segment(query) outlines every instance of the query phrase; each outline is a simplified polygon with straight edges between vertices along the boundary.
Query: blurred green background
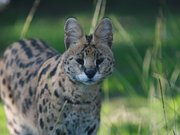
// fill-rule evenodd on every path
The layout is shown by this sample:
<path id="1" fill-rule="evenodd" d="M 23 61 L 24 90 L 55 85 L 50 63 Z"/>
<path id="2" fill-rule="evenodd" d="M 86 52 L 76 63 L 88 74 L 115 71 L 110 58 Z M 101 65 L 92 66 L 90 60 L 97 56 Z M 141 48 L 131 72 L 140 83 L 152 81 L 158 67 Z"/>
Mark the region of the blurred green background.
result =
<path id="1" fill-rule="evenodd" d="M 143 0 L 77 0 L 52 0 L 41 0 L 26 34 L 25 38 L 39 38 L 45 41 L 51 46 L 55 48 L 62 53 L 64 49 L 63 37 L 64 33 L 63 29 L 65 20 L 70 16 L 76 17 L 82 25 L 88 35 L 94 18 L 95 23 L 104 16 L 109 17 L 112 21 L 114 29 L 114 43 L 112 49 L 114 53 L 116 64 L 114 72 L 109 78 L 104 81 L 103 86 L 103 102 L 101 114 L 101 124 L 98 135 L 180 135 L 180 49 L 180 1 L 176 0 L 153 0 L 149 1 Z M 29 12 L 33 5 L 33 0 L 24 1 L 22 0 L 13 0 L 2 10 L 0 10 L 0 54 L 2 57 L 4 51 L 7 46 L 21 37 L 22 30 Z M 5 116 L 1 101 L 0 106 L 0 135 L 8 135 Z M 100 9 L 98 12 L 98 5 Z M 98 18 L 95 17 L 99 14 Z"/>

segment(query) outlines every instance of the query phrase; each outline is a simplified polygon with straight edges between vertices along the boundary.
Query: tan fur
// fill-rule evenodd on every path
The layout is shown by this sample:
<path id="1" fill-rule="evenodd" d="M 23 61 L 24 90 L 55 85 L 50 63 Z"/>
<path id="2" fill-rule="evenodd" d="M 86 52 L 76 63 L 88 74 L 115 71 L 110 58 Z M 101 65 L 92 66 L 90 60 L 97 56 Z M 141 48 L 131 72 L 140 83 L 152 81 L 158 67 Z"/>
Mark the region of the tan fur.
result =
<path id="1" fill-rule="evenodd" d="M 5 52 L 2 61 L 0 61 L 0 90 L 6 113 L 10 135 L 96 135 L 100 121 L 101 97 L 101 83 L 106 77 L 112 73 L 114 65 L 114 58 L 111 50 L 112 34 L 112 26 L 110 20 L 106 18 L 100 23 L 92 36 L 86 36 L 77 20 L 73 18 L 69 18 L 66 22 L 65 27 L 65 42 L 67 50 L 61 55 L 51 48 L 47 47 L 44 42 L 36 39 L 27 40 L 21 40 L 12 44 Z"/>

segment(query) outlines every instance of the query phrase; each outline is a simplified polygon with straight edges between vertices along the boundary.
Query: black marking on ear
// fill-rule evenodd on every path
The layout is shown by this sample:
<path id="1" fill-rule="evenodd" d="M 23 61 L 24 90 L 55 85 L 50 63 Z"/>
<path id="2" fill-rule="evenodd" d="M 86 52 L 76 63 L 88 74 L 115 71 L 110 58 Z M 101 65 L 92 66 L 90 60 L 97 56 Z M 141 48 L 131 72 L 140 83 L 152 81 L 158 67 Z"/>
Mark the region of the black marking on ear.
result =
<path id="1" fill-rule="evenodd" d="M 89 35 L 84 36 L 86 37 L 86 40 L 87 42 L 89 46 L 92 40 L 92 33 L 91 35 L 87 36 Z"/>

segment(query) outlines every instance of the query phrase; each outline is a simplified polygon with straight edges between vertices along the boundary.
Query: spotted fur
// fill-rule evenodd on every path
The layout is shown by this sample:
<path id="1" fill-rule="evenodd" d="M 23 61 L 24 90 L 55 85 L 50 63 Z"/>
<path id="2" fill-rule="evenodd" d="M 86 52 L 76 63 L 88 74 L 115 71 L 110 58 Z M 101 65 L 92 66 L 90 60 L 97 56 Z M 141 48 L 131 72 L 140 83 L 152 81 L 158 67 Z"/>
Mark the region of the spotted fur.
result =
<path id="1" fill-rule="evenodd" d="M 10 135 L 96 135 L 99 125 L 100 119 L 101 97 L 101 91 L 100 86 L 104 78 L 113 72 L 114 61 L 113 54 L 111 50 L 112 36 L 112 26 L 110 20 L 106 18 L 102 20 L 95 30 L 94 34 L 90 36 L 86 36 L 77 20 L 73 18 L 69 18 L 66 22 L 65 27 L 65 39 L 66 51 L 61 55 L 56 51 L 46 45 L 43 41 L 36 39 L 28 39 L 20 40 L 14 43 L 6 50 L 2 59 L 0 62 L 0 91 L 1 97 L 4 103 L 4 106 L 7 118 L 8 127 Z"/>

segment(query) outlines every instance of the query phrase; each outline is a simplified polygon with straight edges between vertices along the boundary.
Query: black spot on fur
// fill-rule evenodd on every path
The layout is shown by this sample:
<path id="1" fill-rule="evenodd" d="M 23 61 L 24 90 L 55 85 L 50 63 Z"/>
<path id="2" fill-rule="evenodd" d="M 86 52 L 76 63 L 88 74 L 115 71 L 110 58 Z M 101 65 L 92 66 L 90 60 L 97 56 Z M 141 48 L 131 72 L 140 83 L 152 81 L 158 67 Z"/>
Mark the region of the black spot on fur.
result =
<path id="1" fill-rule="evenodd" d="M 89 129 L 88 130 L 88 135 L 91 135 L 95 129 L 96 127 L 96 123 L 94 126 Z"/>
<path id="2" fill-rule="evenodd" d="M 22 88 L 24 86 L 24 82 L 21 78 L 19 81 L 19 84 Z"/>
<path id="3" fill-rule="evenodd" d="M 40 113 L 42 113 L 42 105 L 40 103 L 39 108 Z"/>
<path id="4" fill-rule="evenodd" d="M 29 74 L 27 78 L 26 79 L 27 84 L 28 83 L 33 75 L 34 74 Z"/>
<path id="5" fill-rule="evenodd" d="M 69 59 L 70 61 L 73 60 L 73 57 L 70 57 Z"/>
<path id="6" fill-rule="evenodd" d="M 47 123 L 51 122 L 50 121 L 49 117 L 47 117 Z"/>
<path id="7" fill-rule="evenodd" d="M 27 76 L 29 73 L 29 71 L 26 71 L 25 75 Z"/>
<path id="8" fill-rule="evenodd" d="M 9 91 L 11 91 L 11 86 L 9 85 L 7 86 Z"/>
<path id="9" fill-rule="evenodd" d="M 29 87 L 29 96 L 32 96 L 33 94 L 33 92 L 32 87 Z"/>
<path id="10" fill-rule="evenodd" d="M 6 81 L 4 77 L 2 81 L 3 85 L 6 85 Z"/>
<path id="11" fill-rule="evenodd" d="M 22 109 L 23 113 L 26 113 L 32 104 L 32 102 L 30 98 L 28 98 L 24 99 L 24 102 L 22 104 Z"/>
<path id="12" fill-rule="evenodd" d="M 50 73 L 50 77 L 54 76 L 56 72 L 57 68 L 57 64 L 56 66 Z"/>
<path id="13" fill-rule="evenodd" d="M 60 56 L 61 55 L 57 55 L 55 58 L 55 61 L 57 61 Z"/>
<path id="14" fill-rule="evenodd" d="M 27 45 L 25 42 L 26 41 L 20 40 L 19 43 L 21 47 L 22 48 L 29 59 L 33 57 L 32 51 L 31 50 Z"/>
<path id="15" fill-rule="evenodd" d="M 44 48 L 41 47 L 37 40 L 33 39 L 31 39 L 31 45 L 37 50 L 41 53 L 41 51 L 42 53 Z"/>
<path id="16" fill-rule="evenodd" d="M 12 98 L 12 94 L 9 94 L 9 98 Z"/>
<path id="17" fill-rule="evenodd" d="M 20 62 L 19 65 L 20 68 L 26 68 L 34 64 L 34 62 L 24 63 Z"/>
<path id="18" fill-rule="evenodd" d="M 40 118 L 39 123 L 41 128 L 43 129 L 44 127 L 44 123 L 42 119 L 43 118 Z"/>
<path id="19" fill-rule="evenodd" d="M 11 52 L 14 56 L 16 54 L 18 50 L 14 48 L 11 50 Z"/>
<path id="20" fill-rule="evenodd" d="M 43 100 L 43 104 L 44 106 L 46 102 L 44 98 Z"/>
<path id="21" fill-rule="evenodd" d="M 50 125 L 49 130 L 53 130 L 53 126 L 51 126 Z"/>
<path id="22" fill-rule="evenodd" d="M 41 89 L 40 97 L 41 96 L 43 95 L 41 94 L 44 94 L 45 89 Z"/>
<path id="23" fill-rule="evenodd" d="M 54 92 L 54 95 L 57 97 L 59 97 L 59 95 L 56 89 Z"/>
<path id="24" fill-rule="evenodd" d="M 20 72 L 17 72 L 16 75 L 17 78 L 19 78 L 21 74 Z"/>
<path id="25" fill-rule="evenodd" d="M 38 80 L 38 82 L 39 82 L 42 76 L 42 75 L 46 74 L 46 73 L 50 67 L 52 65 L 48 64 L 45 68 L 44 67 L 40 73 Z"/>
<path id="26" fill-rule="evenodd" d="M 48 90 L 48 84 L 46 83 L 44 87 L 44 89 Z"/>
<path id="27" fill-rule="evenodd" d="M 64 118 L 68 117 L 67 116 L 66 113 L 63 114 Z"/>
<path id="28" fill-rule="evenodd" d="M 47 58 L 49 58 L 55 55 L 53 54 L 55 53 L 49 52 L 47 52 L 46 55 Z"/>
<path id="29" fill-rule="evenodd" d="M 44 60 L 40 57 L 39 56 L 36 60 L 36 64 L 38 65 L 42 64 Z"/>
<path id="30" fill-rule="evenodd" d="M 62 85 L 60 80 L 58 83 L 60 88 Z"/>
<path id="31" fill-rule="evenodd" d="M 34 77 L 37 76 L 38 72 L 38 70 L 36 70 L 33 74 Z"/>

